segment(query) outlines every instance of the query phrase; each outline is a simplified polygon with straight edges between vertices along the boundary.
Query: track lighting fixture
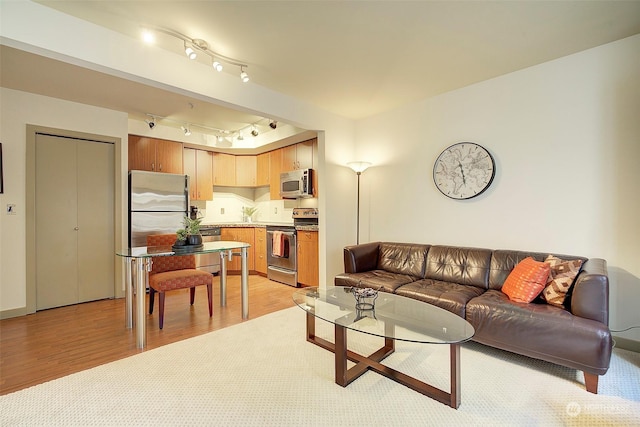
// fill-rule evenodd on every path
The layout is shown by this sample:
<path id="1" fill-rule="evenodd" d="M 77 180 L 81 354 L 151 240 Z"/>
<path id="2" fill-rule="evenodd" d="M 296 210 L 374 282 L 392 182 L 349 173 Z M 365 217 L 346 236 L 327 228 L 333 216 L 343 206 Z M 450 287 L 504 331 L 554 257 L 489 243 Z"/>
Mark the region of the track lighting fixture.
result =
<path id="1" fill-rule="evenodd" d="M 240 74 L 241 81 L 245 83 L 249 81 L 249 77 L 247 73 L 244 71 L 244 67 L 242 66 L 240 66 L 241 73 Z"/>
<path id="2" fill-rule="evenodd" d="M 251 134 L 253 137 L 257 137 L 259 133 L 258 130 L 254 127 L 256 126 L 252 126 Z"/>
<path id="3" fill-rule="evenodd" d="M 154 128 L 156 123 L 155 122 L 155 117 L 150 115 L 151 119 L 144 120 L 148 125 L 150 129 L 152 129 Z"/>
<path id="4" fill-rule="evenodd" d="M 187 57 L 191 60 L 192 60 L 196 59 L 197 55 L 195 51 L 192 46 L 189 46 L 186 41 L 184 44 L 185 49 L 185 53 Z"/>
<path id="5" fill-rule="evenodd" d="M 277 122 L 275 120 L 271 120 L 269 123 L 269 127 L 272 129 L 276 129 L 277 127 Z"/>
<path id="6" fill-rule="evenodd" d="M 186 126 L 182 126 L 181 128 L 183 131 L 185 136 L 189 136 L 191 135 L 191 131 L 188 126 L 187 124 Z"/>
<path id="7" fill-rule="evenodd" d="M 162 33 L 178 39 L 182 41 L 184 46 L 184 52 L 190 60 L 196 59 L 198 53 L 202 53 L 208 55 L 212 61 L 212 68 L 219 72 L 223 70 L 223 63 L 239 67 L 241 80 L 245 83 L 249 81 L 249 77 L 245 69 L 248 68 L 248 65 L 232 58 L 220 54 L 212 50 L 207 42 L 201 39 L 194 39 L 172 29 L 155 27 L 156 28 L 146 28 L 143 32 L 143 39 L 148 43 L 149 37 L 153 37 L 153 32 Z"/>
<path id="8" fill-rule="evenodd" d="M 244 139 L 242 132 L 239 132 L 237 138 L 238 141 L 243 141 Z"/>

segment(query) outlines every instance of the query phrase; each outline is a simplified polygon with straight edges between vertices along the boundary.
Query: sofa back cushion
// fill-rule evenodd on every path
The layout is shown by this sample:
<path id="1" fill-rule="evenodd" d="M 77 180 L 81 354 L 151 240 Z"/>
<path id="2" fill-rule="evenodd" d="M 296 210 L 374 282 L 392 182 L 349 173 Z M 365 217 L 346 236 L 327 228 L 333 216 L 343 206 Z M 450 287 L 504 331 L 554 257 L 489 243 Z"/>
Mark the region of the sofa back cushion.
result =
<path id="1" fill-rule="evenodd" d="M 491 262 L 492 251 L 489 249 L 454 247 L 444 246 L 432 246 L 429 251 L 427 257 L 427 265 L 426 278 L 435 280 L 479 287 L 484 289 L 488 289 L 488 279 Z"/>
<path id="2" fill-rule="evenodd" d="M 421 279 L 425 277 L 425 269 L 427 253 L 430 245 L 398 243 L 391 243 L 385 242 L 380 244 L 378 263 L 378 269 L 400 274 L 409 275 Z"/>

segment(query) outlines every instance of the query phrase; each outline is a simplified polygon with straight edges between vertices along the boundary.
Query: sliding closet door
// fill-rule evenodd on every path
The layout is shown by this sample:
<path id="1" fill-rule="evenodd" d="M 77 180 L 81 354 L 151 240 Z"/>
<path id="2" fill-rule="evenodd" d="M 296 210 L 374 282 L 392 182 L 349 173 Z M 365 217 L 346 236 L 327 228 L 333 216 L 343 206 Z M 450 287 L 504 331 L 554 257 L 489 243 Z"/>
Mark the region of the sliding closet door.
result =
<path id="1" fill-rule="evenodd" d="M 39 310 L 93 300 L 112 297 L 114 292 L 114 145 L 110 144 L 48 135 L 38 134 L 36 138 L 36 309 Z"/>

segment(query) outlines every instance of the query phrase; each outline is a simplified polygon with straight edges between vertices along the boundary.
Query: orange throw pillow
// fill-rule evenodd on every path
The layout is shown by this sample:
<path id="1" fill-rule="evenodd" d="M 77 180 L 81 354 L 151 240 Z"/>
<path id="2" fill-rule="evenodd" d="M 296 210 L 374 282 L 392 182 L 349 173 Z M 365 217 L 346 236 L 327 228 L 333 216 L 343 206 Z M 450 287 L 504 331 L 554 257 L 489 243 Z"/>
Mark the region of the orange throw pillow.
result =
<path id="1" fill-rule="evenodd" d="M 535 261 L 532 257 L 527 257 L 515 266 L 505 281 L 501 289 L 509 298 L 512 301 L 524 303 L 529 303 L 535 299 L 542 291 L 545 288 L 550 271 L 550 267 L 547 263 Z"/>

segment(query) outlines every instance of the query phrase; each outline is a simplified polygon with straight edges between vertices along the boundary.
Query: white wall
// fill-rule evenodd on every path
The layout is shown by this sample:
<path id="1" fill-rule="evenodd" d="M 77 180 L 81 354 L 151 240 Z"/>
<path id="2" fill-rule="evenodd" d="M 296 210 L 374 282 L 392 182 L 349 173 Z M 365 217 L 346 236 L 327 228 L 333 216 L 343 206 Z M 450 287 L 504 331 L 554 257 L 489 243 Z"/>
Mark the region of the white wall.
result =
<path id="1" fill-rule="evenodd" d="M 222 73 L 211 74 L 211 67 L 184 60 L 183 56 L 173 54 L 161 49 L 142 45 L 139 41 L 63 14 L 36 3 L 24 1 L 0 2 L 0 41 L 6 45 L 103 72 L 196 96 L 203 101 L 216 103 L 249 111 L 303 128 L 318 131 L 318 148 L 321 161 L 318 167 L 319 183 L 322 193 L 317 202 L 321 212 L 319 237 L 320 255 L 320 282 L 325 283 L 342 270 L 342 248 L 354 241 L 355 205 L 351 203 L 351 195 L 355 190 L 355 184 L 344 164 L 353 159 L 355 125 L 353 121 L 342 118 L 295 99 L 277 93 L 251 82 L 243 84 L 236 77 Z M 5 233 L 5 217 L 0 224 L 3 248 L 0 254 L 0 266 L 4 272 L 6 265 L 24 271 L 24 221 L 19 214 L 13 225 L 19 228 Z M 58 124 L 50 126 L 68 128 L 82 131 L 85 127 L 84 118 L 93 123 L 102 121 L 102 113 L 86 118 L 87 106 L 82 107 L 77 115 L 62 108 L 58 113 L 58 105 L 41 106 L 33 105 L 34 109 L 41 112 L 43 120 L 48 121 L 47 117 L 58 117 Z M 11 149 L 5 150 L 4 163 L 12 165 L 10 172 L 5 172 L 5 179 L 24 183 L 24 155 L 16 147 L 24 143 L 24 129 L 20 133 L 11 124 Z M 2 280 L 0 287 L 0 312 L 10 309 L 24 301 L 24 272 Z M 4 148 L 10 136 L 5 137 L 5 122 L 13 106 L 3 101 L 1 113 L 3 122 L 2 136 Z M 123 129 L 107 120 L 102 133 L 121 134 Z M 11 198 L 22 204 L 23 188 L 17 188 Z M 0 200 L 0 205 L 4 206 L 9 195 L 5 193 Z M 337 205 L 340 209 L 329 209 Z"/>
<path id="2" fill-rule="evenodd" d="M 26 124 L 120 138 L 123 142 L 127 140 L 127 114 L 110 110 L 65 101 L 4 88 L 0 88 L 0 138 L 3 148 L 4 194 L 0 194 L 0 205 L 3 209 L 0 216 L 0 311 L 24 308 L 26 303 L 26 243 L 25 239 L 26 219 L 25 207 L 26 203 Z M 6 215 L 5 208 L 7 204 L 16 204 L 16 215 Z M 126 200 L 116 201 L 116 206 L 126 205 Z M 120 220 L 116 219 L 116 225 L 121 224 L 124 217 L 120 216 Z M 126 185 L 126 178 L 121 174 L 121 179 Z"/>
<path id="3" fill-rule="evenodd" d="M 375 164 L 362 175 L 362 241 L 386 240 L 554 252 L 607 259 L 611 281 L 610 328 L 617 329 L 640 324 L 640 214 L 640 80 L 640 34 L 630 38 L 477 84 L 361 121 L 357 124 L 358 158 Z M 460 141 L 473 141 L 488 148 L 496 160 L 497 170 L 494 182 L 484 194 L 467 201 L 454 201 L 443 196 L 433 185 L 432 170 L 435 158 L 447 146 Z M 640 329 L 616 335 L 640 341 Z"/>

